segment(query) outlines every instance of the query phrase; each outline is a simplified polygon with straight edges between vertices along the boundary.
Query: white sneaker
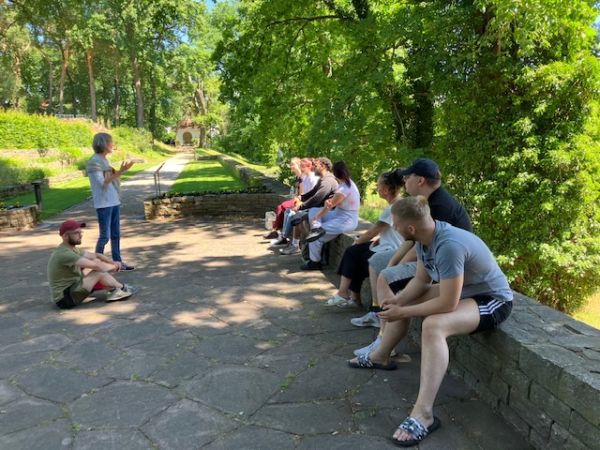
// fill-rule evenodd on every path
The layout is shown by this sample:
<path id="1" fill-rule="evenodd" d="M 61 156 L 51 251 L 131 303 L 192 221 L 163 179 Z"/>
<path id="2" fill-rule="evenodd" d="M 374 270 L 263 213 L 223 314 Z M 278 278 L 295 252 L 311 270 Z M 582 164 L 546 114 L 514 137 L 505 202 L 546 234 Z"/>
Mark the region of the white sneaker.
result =
<path id="1" fill-rule="evenodd" d="M 352 325 L 359 327 L 371 327 L 380 328 L 380 320 L 376 313 L 372 311 L 368 311 L 364 316 L 358 318 L 354 318 L 350 320 Z"/>
<path id="2" fill-rule="evenodd" d="M 377 349 L 381 343 L 381 336 L 378 335 L 376 339 L 370 344 L 362 348 L 353 351 L 354 355 L 358 356 L 363 355 L 367 355 L 371 353 Z"/>
<path id="3" fill-rule="evenodd" d="M 354 303 L 351 299 L 347 299 L 341 296 L 336 293 L 336 294 L 326 301 L 325 305 L 328 306 L 332 306 L 345 307 L 349 306 L 354 305 Z"/>
<path id="4" fill-rule="evenodd" d="M 132 296 L 134 292 L 132 292 L 125 287 L 125 289 L 117 288 L 110 292 L 107 298 L 106 297 L 106 302 L 110 302 L 124 300 Z"/>
<path id="5" fill-rule="evenodd" d="M 299 246 L 291 244 L 289 244 L 288 247 L 284 248 L 285 249 L 280 250 L 280 254 L 285 255 L 293 255 L 299 253 L 300 253 L 300 251 Z"/>

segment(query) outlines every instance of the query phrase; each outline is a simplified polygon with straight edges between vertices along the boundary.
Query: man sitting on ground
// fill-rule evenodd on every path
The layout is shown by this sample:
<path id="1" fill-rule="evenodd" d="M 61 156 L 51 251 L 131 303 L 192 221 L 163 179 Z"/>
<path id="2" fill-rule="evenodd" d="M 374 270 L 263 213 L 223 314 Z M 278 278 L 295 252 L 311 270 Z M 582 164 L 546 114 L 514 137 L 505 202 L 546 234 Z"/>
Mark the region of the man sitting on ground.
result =
<path id="1" fill-rule="evenodd" d="M 121 270 L 121 263 L 112 260 L 104 255 L 85 251 L 76 246 L 81 245 L 83 223 L 70 219 L 61 224 L 59 232 L 63 242 L 53 251 L 48 263 L 48 276 L 51 298 L 61 310 L 72 308 L 82 303 L 85 298 L 89 296 L 99 282 L 103 287 L 112 289 L 108 294 L 106 301 L 114 301 L 123 300 L 133 295 L 133 288 L 118 281 L 107 272 Z M 83 269 L 89 269 L 88 273 L 84 275 Z"/>
<path id="2" fill-rule="evenodd" d="M 419 393 L 415 404 L 409 416 L 401 424 L 392 439 L 397 446 L 415 446 L 440 425 L 440 420 L 433 415 L 433 404 L 447 369 L 449 360 L 447 337 L 474 333 L 495 328 L 507 318 L 511 312 L 513 295 L 506 278 L 486 244 L 474 234 L 433 219 L 426 199 L 421 196 L 401 199 L 392 206 L 394 227 L 407 240 L 416 241 L 417 263 L 416 276 L 396 295 L 381 299 L 383 310 L 378 316 L 388 322 L 382 343 L 373 353 L 349 360 L 350 367 L 390 369 L 395 368 L 395 363 L 390 360 L 390 353 L 397 341 L 406 336 L 411 317 L 424 317 L 421 332 L 421 372 Z"/>

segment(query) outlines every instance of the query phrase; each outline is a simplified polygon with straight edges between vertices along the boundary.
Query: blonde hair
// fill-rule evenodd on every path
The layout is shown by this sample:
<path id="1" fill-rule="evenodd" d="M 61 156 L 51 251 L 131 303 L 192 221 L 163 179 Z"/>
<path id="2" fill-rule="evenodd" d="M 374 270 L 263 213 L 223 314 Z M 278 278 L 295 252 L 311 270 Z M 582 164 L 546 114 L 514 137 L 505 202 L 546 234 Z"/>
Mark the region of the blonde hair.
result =
<path id="1" fill-rule="evenodd" d="M 290 161 L 290 165 L 295 163 L 296 165 L 300 166 L 301 160 L 301 159 L 297 157 L 292 157 Z"/>
<path id="2" fill-rule="evenodd" d="M 419 195 L 415 197 L 409 197 L 403 198 L 395 202 L 392 206 L 391 211 L 393 215 L 404 221 L 417 222 L 422 220 L 430 216 L 430 209 L 427 200 L 424 196 Z"/>

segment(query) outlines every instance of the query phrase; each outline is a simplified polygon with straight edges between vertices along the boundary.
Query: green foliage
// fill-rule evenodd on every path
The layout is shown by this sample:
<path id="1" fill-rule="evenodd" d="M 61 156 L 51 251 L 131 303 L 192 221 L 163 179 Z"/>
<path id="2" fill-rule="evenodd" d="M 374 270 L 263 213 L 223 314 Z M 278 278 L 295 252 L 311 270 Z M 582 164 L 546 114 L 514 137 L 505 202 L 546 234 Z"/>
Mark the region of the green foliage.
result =
<path id="1" fill-rule="evenodd" d="M 421 154 L 439 161 L 447 185 L 469 207 L 477 232 L 489 244 L 516 289 L 568 312 L 576 308 L 600 281 L 599 138 L 600 69 L 598 59 L 591 54 L 598 38 L 591 25 L 598 14 L 590 0 L 519 2 L 508 0 L 477 0 L 473 2 L 332 1 L 316 2 L 306 1 L 264 0 L 240 3 L 238 12 L 223 19 L 228 28 L 214 54 L 223 72 L 222 96 L 232 105 L 228 133 L 219 140 L 223 149 L 232 149 L 250 159 L 273 163 L 279 150 L 288 156 L 308 154 L 346 160 L 363 191 L 382 169 L 405 164 Z"/>
<path id="2" fill-rule="evenodd" d="M 86 147 L 90 145 L 93 136 L 91 128 L 88 124 L 77 122 L 68 122 L 52 117 L 33 115 L 17 112 L 0 112 L 0 148 L 34 149 L 39 148 L 56 148 L 66 146 L 75 146 Z"/>

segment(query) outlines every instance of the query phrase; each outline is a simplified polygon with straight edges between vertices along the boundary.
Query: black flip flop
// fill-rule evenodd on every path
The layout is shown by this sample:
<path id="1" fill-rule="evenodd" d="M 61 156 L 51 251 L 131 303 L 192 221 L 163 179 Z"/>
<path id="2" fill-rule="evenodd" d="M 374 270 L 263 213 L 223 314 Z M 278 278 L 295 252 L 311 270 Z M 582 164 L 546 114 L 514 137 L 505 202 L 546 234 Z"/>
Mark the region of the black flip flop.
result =
<path id="1" fill-rule="evenodd" d="M 441 427 L 441 422 L 439 418 L 435 416 L 432 424 L 427 429 L 423 424 L 413 417 L 409 416 L 402 422 L 398 428 L 414 437 L 413 439 L 407 440 L 397 440 L 392 437 L 392 441 L 396 446 L 405 447 L 410 447 L 418 445 L 421 442 L 428 436 L 436 430 Z"/>

